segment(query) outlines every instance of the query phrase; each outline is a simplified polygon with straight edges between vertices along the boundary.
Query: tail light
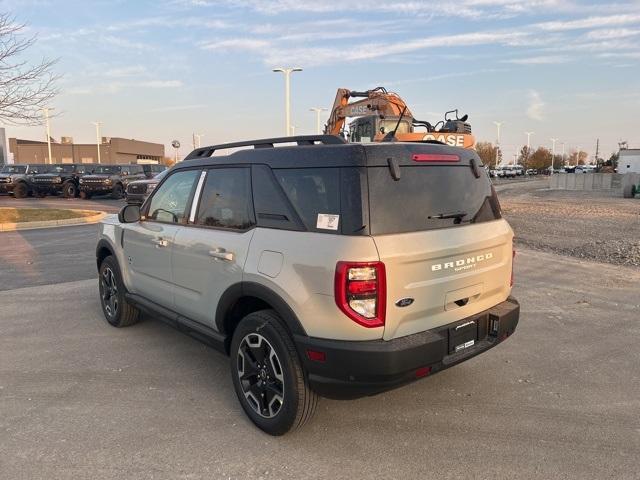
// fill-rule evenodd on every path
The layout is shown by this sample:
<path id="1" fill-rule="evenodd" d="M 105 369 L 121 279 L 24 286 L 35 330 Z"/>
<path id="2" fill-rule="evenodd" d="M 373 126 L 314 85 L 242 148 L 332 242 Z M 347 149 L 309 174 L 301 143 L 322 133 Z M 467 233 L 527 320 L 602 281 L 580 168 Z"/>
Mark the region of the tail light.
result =
<path id="1" fill-rule="evenodd" d="M 356 323 L 369 328 L 379 327 L 385 325 L 386 301 L 386 278 L 385 267 L 382 262 L 338 262 L 336 266 L 335 281 L 335 301 L 340 310 Z"/>
<path id="2" fill-rule="evenodd" d="M 456 162 L 460 161 L 460 157 L 455 154 L 412 154 L 412 160 L 416 162 Z"/>
<path id="3" fill-rule="evenodd" d="M 512 259 L 511 272 L 510 283 L 510 287 L 513 287 L 514 283 L 514 264 L 516 253 L 516 251 L 514 247 L 512 250 Z"/>

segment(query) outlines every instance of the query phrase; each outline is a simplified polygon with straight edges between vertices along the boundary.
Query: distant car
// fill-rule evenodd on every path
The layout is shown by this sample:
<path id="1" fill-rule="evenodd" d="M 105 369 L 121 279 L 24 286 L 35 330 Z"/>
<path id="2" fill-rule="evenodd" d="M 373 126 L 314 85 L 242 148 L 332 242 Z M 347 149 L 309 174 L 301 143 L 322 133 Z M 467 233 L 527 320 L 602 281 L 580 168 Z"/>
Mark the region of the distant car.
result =
<path id="1" fill-rule="evenodd" d="M 503 178 L 515 178 L 517 175 L 517 171 L 514 166 L 510 165 L 504 165 L 497 168 L 497 176 Z"/>
<path id="2" fill-rule="evenodd" d="M 146 178 L 141 165 L 133 164 L 125 165 L 100 165 L 95 168 L 92 174 L 83 176 L 80 180 L 80 198 L 87 199 L 94 195 L 105 195 L 109 194 L 113 199 L 120 199 L 125 194 L 128 183 Z"/>
<path id="3" fill-rule="evenodd" d="M 129 183 L 126 193 L 127 195 L 127 203 L 131 204 L 142 205 L 146 199 L 154 190 L 161 181 L 167 174 L 170 171 L 166 169 L 151 179 L 140 180 Z"/>
<path id="4" fill-rule="evenodd" d="M 36 174 L 48 172 L 53 166 L 49 164 L 29 164 L 25 165 L 5 165 L 0 173 L 0 192 L 11 194 L 16 198 L 23 198 L 33 194 L 34 190 L 33 179 Z"/>
<path id="5" fill-rule="evenodd" d="M 525 171 L 523 166 L 521 165 L 516 165 L 512 167 L 514 169 L 517 176 L 521 176 L 525 174 Z"/>
<path id="6" fill-rule="evenodd" d="M 79 192 L 79 182 L 81 177 L 91 171 L 92 166 L 83 164 L 61 164 L 57 165 L 51 165 L 49 170 L 45 173 L 40 173 L 33 176 L 32 181 L 33 188 L 35 196 L 42 197 L 49 195 L 56 195 L 61 194 L 65 198 L 74 198 L 78 196 Z"/>
<path id="7" fill-rule="evenodd" d="M 580 166 L 575 167 L 575 173 L 595 173 L 596 171 L 596 166 L 594 165 L 578 165 Z"/>

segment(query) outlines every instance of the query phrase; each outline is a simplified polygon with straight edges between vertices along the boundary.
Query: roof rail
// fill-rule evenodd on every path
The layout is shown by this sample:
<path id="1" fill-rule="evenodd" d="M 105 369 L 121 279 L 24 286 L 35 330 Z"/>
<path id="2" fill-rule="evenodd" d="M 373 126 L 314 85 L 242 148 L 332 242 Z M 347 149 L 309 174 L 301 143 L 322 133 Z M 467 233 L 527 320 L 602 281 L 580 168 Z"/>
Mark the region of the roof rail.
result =
<path id="1" fill-rule="evenodd" d="M 215 151 L 219 150 L 243 147 L 252 146 L 256 149 L 261 148 L 274 148 L 274 144 L 289 143 L 295 143 L 299 146 L 313 145 L 317 143 L 326 145 L 331 144 L 341 144 L 348 143 L 342 137 L 335 135 L 302 135 L 296 136 L 271 138 L 248 141 L 236 142 L 222 144 L 203 147 L 194 150 L 186 156 L 184 160 L 211 157 Z"/>

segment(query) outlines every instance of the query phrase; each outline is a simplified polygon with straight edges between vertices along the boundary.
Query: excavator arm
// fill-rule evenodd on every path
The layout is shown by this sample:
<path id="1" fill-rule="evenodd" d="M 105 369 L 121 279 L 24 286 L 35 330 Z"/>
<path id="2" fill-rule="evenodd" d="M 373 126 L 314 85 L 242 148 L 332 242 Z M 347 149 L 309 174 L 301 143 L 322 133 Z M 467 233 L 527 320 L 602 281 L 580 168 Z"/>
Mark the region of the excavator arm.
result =
<path id="1" fill-rule="evenodd" d="M 396 94 L 388 91 L 382 87 L 378 87 L 375 89 L 362 92 L 352 91 L 342 88 L 338 89 L 332 110 L 325 128 L 324 134 L 339 135 L 344 127 L 346 117 L 359 117 L 371 115 L 378 115 L 382 117 L 400 116 L 404 110 L 404 118 L 413 121 L 413 115 L 403 100 Z M 351 98 L 363 98 L 359 100 L 348 103 Z"/>

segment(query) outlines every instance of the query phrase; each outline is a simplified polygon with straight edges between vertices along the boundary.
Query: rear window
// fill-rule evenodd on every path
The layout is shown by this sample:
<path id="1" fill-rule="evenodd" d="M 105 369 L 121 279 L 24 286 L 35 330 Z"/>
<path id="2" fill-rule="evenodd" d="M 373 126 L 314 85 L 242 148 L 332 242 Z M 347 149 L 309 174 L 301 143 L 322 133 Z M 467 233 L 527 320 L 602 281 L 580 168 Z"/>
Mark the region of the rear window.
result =
<path id="1" fill-rule="evenodd" d="M 368 167 L 370 218 L 370 233 L 375 235 L 429 230 L 454 227 L 495 220 L 501 217 L 499 202 L 485 173 L 477 179 L 469 166 L 429 165 L 431 166 L 400 166 L 400 179 L 396 182 L 392 177 L 388 167 Z"/>

